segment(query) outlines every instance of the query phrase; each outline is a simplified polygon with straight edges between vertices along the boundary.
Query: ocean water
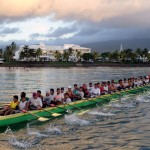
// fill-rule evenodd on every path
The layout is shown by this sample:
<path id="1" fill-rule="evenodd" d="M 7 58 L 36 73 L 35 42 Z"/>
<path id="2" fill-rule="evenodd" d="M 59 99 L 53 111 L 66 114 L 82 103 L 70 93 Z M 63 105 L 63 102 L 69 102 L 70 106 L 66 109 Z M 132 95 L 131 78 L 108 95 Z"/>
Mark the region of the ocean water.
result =
<path id="1" fill-rule="evenodd" d="M 130 149 L 137 150 L 146 150 L 150 149 L 150 126 L 149 128 L 150 120 L 150 93 L 146 93 L 141 95 L 135 96 L 131 95 L 131 96 L 116 100 L 102 107 L 98 105 L 85 114 L 81 115 L 75 114 L 66 115 L 60 119 L 56 119 L 40 126 L 37 126 L 38 120 L 27 124 L 25 128 L 13 132 L 10 127 L 3 133 L 0 134 L 0 150 L 11 149 L 17 150 L 24 149 L 35 150 L 33 149 L 42 150 L 56 149 L 67 150 L 85 150 L 89 149 L 100 150 L 105 150 L 109 149 L 114 150 L 126 150 Z M 47 89 L 65 86 L 72 85 L 76 83 L 80 86 L 82 83 L 97 82 L 114 79 L 114 80 L 126 77 L 136 76 L 149 74 L 150 68 L 108 68 L 98 67 L 96 68 L 32 68 L 11 68 L 13 69 L 5 68 L 0 68 L 0 101 L 10 101 L 14 94 L 20 95 L 20 91 L 26 91 L 28 97 L 30 97 L 31 93 L 39 89 L 42 90 L 42 94 L 44 95 Z"/>

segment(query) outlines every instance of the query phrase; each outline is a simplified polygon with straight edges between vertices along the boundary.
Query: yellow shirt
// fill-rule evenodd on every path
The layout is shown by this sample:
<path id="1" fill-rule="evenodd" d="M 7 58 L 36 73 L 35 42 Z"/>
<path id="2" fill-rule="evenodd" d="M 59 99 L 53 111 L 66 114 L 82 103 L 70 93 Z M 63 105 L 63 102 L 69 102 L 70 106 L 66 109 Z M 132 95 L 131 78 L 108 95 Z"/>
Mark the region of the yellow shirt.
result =
<path id="1" fill-rule="evenodd" d="M 10 104 L 10 108 L 12 109 L 16 109 L 17 105 L 18 107 L 19 102 L 18 101 L 16 102 L 12 101 Z"/>

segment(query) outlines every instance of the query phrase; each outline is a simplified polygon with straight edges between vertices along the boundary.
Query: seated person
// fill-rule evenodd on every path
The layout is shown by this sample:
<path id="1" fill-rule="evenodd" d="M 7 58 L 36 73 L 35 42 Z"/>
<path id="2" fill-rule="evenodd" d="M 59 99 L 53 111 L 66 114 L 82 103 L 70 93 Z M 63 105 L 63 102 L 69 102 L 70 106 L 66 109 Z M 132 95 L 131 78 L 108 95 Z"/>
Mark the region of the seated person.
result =
<path id="1" fill-rule="evenodd" d="M 46 91 L 46 95 L 43 99 L 42 104 L 43 102 L 43 108 L 50 106 L 51 101 L 50 92 L 51 91 Z"/>
<path id="2" fill-rule="evenodd" d="M 37 92 L 37 95 L 42 101 L 44 97 L 41 95 L 41 91 L 39 89 Z"/>
<path id="3" fill-rule="evenodd" d="M 74 95 L 72 90 L 70 85 L 69 87 L 68 85 L 68 89 L 66 93 L 70 94 L 69 95 L 69 98 L 73 101 L 75 97 L 75 95 Z"/>
<path id="4" fill-rule="evenodd" d="M 110 91 L 112 92 L 116 92 L 117 89 L 116 89 L 114 81 L 111 82 Z"/>
<path id="5" fill-rule="evenodd" d="M 63 103 L 66 104 L 68 104 L 72 102 L 70 98 L 69 99 L 69 94 L 67 93 L 64 94 L 64 99 Z"/>
<path id="6" fill-rule="evenodd" d="M 100 90 L 97 86 L 96 82 L 94 85 L 94 88 L 92 88 L 91 95 L 91 97 L 100 95 Z"/>
<path id="7" fill-rule="evenodd" d="M 80 87 L 78 93 L 77 91 L 78 100 L 84 99 L 84 93 L 82 87 Z"/>
<path id="8" fill-rule="evenodd" d="M 28 103 L 29 105 L 30 110 L 38 110 L 42 108 L 43 104 L 42 105 L 42 100 L 38 97 L 37 93 L 33 93 L 33 97 L 30 99 Z"/>
<path id="9" fill-rule="evenodd" d="M 88 89 L 91 94 L 92 87 L 93 88 L 94 88 L 92 83 L 89 83 L 89 88 Z"/>
<path id="10" fill-rule="evenodd" d="M 61 104 L 62 104 L 62 101 L 63 97 L 62 97 L 60 88 L 57 88 L 57 92 L 54 98 L 55 103 L 56 105 Z"/>
<path id="11" fill-rule="evenodd" d="M 83 89 L 84 97 L 86 98 L 90 98 L 90 94 L 91 95 L 88 89 L 86 84 L 83 84 L 82 89 Z"/>
<path id="12" fill-rule="evenodd" d="M 14 111 L 18 109 L 19 100 L 18 102 L 18 96 L 16 95 L 13 96 L 13 101 L 11 101 L 10 105 L 4 106 L 2 110 L 1 109 L 0 114 L 1 116 L 6 115 L 13 114 L 17 111 Z"/>
<path id="13" fill-rule="evenodd" d="M 26 93 L 24 92 L 21 93 L 21 97 L 18 107 L 19 107 L 19 111 L 24 111 L 24 112 L 28 110 L 28 102 L 29 98 L 26 97 Z"/>
<path id="14" fill-rule="evenodd" d="M 77 84 L 74 84 L 74 87 L 73 94 L 76 95 L 79 89 L 78 88 Z"/>

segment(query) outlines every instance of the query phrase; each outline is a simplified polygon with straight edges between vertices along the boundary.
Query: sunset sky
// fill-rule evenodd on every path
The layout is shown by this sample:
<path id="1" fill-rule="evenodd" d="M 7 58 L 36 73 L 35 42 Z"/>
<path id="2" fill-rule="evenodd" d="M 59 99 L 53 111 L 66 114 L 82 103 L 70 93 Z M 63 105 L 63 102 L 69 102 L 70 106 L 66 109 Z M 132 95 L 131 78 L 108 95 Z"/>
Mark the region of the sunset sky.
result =
<path id="1" fill-rule="evenodd" d="M 0 0 L 0 43 L 6 43 L 11 41 L 15 41 L 17 43 L 38 43 L 43 42 L 50 45 L 60 45 L 66 43 L 71 43 L 80 44 L 99 41 L 115 40 L 120 39 L 129 39 L 150 37 L 150 0 Z"/>

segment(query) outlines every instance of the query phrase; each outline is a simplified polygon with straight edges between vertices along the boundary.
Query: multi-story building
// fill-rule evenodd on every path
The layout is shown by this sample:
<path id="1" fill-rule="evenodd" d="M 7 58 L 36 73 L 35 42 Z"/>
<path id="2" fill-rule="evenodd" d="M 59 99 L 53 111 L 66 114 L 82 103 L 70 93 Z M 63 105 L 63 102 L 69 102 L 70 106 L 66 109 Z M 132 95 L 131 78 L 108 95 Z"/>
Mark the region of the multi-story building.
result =
<path id="1" fill-rule="evenodd" d="M 50 61 L 54 61 L 56 60 L 55 56 L 56 52 L 60 52 L 62 54 L 65 52 L 63 51 L 68 51 L 71 47 L 72 52 L 71 56 L 69 58 L 70 61 L 77 61 L 78 59 L 77 55 L 78 55 L 79 52 L 81 55 L 85 53 L 91 53 L 91 49 L 89 48 L 81 47 L 80 45 L 70 44 L 65 44 L 62 46 L 46 46 L 45 44 L 41 43 L 42 44 L 30 45 L 29 44 L 29 49 L 36 50 L 40 48 L 42 51 L 42 55 L 40 55 L 38 59 L 43 59 L 48 61 L 52 60 Z M 17 51 L 16 51 L 15 55 L 15 59 L 18 60 L 20 59 L 20 54 L 23 50 L 24 49 L 24 45 L 22 45 L 22 47 L 21 45 Z"/>

